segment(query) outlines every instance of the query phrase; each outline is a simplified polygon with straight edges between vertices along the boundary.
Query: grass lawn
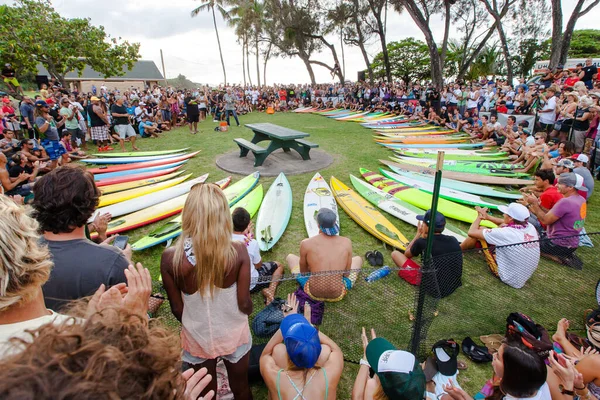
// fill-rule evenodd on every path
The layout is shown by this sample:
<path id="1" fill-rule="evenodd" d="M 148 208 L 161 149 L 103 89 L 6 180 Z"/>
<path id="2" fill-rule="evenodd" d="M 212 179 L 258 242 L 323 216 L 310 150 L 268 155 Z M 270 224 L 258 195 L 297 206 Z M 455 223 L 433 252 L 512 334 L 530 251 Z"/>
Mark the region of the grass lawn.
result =
<path id="1" fill-rule="evenodd" d="M 594 305 L 593 288 L 599 275 L 600 268 L 592 259 L 595 249 L 582 249 L 578 254 L 587 261 L 583 271 L 576 271 L 543 260 L 537 272 L 523 289 L 515 290 L 503 284 L 488 273 L 483 259 L 473 254 L 465 258 L 463 280 L 463 287 L 437 305 L 436 317 L 428 316 L 433 320 L 427 343 L 452 337 L 460 341 L 467 335 L 477 339 L 480 334 L 503 333 L 505 317 L 512 311 L 523 311 L 542 321 L 552 331 L 558 318 L 565 316 L 579 322 L 584 310 Z M 369 285 L 361 281 L 341 303 L 328 303 L 324 324 L 321 329 L 343 347 L 349 358 L 354 359 L 361 356 L 360 334 L 361 326 L 374 327 L 380 336 L 389 338 L 400 347 L 408 346 L 412 324 L 408 316 L 413 309 L 415 289 L 393 276 Z M 377 160 L 388 157 L 388 152 L 372 140 L 370 131 L 353 122 L 340 122 L 319 116 L 290 113 L 271 115 L 253 113 L 240 118 L 242 123 L 269 122 L 310 133 L 309 140 L 318 143 L 321 149 L 333 155 L 336 160 L 330 167 L 319 172 L 328 180 L 333 175 L 351 187 L 348 174 L 359 176 L 359 167 L 375 170 L 381 166 Z M 189 147 L 203 151 L 186 164 L 185 169 L 197 176 L 209 172 L 209 181 L 214 182 L 231 174 L 216 168 L 215 160 L 219 155 L 238 149 L 232 139 L 236 137 L 252 138 L 251 130 L 233 126 L 228 133 L 214 132 L 215 122 L 205 121 L 199 125 L 201 132 L 192 136 L 185 127 L 164 134 L 162 138 L 141 140 L 136 144 L 143 150 L 153 150 Z M 304 191 L 314 172 L 287 177 L 292 187 L 294 200 L 291 220 L 286 232 L 271 252 L 263 254 L 263 259 L 284 262 L 287 254 L 298 252 L 300 241 L 306 237 L 302 211 Z M 385 264 L 394 265 L 389 255 L 391 251 L 351 220 L 340 208 L 341 233 L 352 239 L 355 253 L 362 256 L 368 250 L 380 249 L 385 257 Z M 468 392 L 475 394 L 491 374 L 491 365 L 480 366 L 469 363 L 469 369 L 460 375 L 459 381 Z M 134 260 L 142 262 L 158 279 L 160 256 L 165 247 L 159 246 L 143 251 L 134 253 Z M 337 398 L 349 399 L 358 365 L 347 362 Z M 594 213 L 599 201 L 596 195 L 589 204 L 586 225 L 588 233 L 600 230 L 600 218 Z M 163 221 L 128 233 L 131 244 L 165 222 Z M 416 232 L 414 227 L 392 217 L 387 216 L 410 240 Z M 293 282 L 285 282 L 279 287 L 278 294 L 281 298 L 296 288 Z M 255 387 L 255 398 L 266 398 L 265 388 Z M 254 298 L 255 310 L 262 309 L 262 298 L 258 293 Z M 261 177 L 260 181 L 267 190 L 274 177 Z M 233 176 L 235 182 L 243 176 Z M 465 230 L 467 225 L 458 223 Z"/>

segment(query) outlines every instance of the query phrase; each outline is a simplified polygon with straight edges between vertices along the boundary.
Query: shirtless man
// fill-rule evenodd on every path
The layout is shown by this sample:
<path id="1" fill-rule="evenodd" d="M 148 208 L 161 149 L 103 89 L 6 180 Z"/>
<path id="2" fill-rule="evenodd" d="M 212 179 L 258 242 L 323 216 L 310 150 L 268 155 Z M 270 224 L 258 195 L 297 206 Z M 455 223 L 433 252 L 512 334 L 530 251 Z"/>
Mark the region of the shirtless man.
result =
<path id="1" fill-rule="evenodd" d="M 363 261 L 361 257 L 352 255 L 352 242 L 347 238 L 338 236 L 339 230 L 336 214 L 331 209 L 321 208 L 316 216 L 320 231 L 319 235 L 302 241 L 300 247 L 300 256 L 289 254 L 286 259 L 290 271 L 295 274 L 302 273 L 320 273 L 330 271 L 347 271 L 347 274 L 336 274 L 317 276 L 299 276 L 297 279 L 305 292 L 312 298 L 316 300 L 339 301 L 344 297 L 347 291 L 353 286 L 358 274 L 349 271 L 358 271 L 362 266 Z"/>
<path id="2" fill-rule="evenodd" d="M 20 194 L 16 192 L 11 192 L 14 190 L 21 184 L 29 179 L 30 175 L 24 172 L 23 172 L 17 177 L 13 180 L 10 179 L 9 173 L 6 167 L 8 161 L 5 154 L 0 152 L 0 182 L 3 190 L 5 194 L 10 195 Z"/>

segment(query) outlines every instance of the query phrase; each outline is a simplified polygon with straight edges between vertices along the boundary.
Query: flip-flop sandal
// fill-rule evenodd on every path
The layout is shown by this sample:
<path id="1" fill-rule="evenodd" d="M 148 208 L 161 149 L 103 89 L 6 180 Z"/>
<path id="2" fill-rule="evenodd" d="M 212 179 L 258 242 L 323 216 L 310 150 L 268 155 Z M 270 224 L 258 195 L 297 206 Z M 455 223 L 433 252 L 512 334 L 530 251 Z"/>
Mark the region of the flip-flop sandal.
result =
<path id="1" fill-rule="evenodd" d="M 492 334 L 490 335 L 486 335 L 480 336 L 480 339 L 483 344 L 488 348 L 489 352 L 493 354 L 494 353 L 498 351 L 501 346 L 503 341 L 506 338 L 502 335 L 498 334 Z"/>
<path id="2" fill-rule="evenodd" d="M 457 366 L 458 370 L 465 370 L 469 367 L 468 366 L 464 361 L 458 360 L 457 362 Z"/>
<path id="3" fill-rule="evenodd" d="M 470 337 L 466 337 L 462 343 L 462 349 L 464 354 L 471 360 L 477 363 L 486 363 L 492 361 L 492 356 L 486 347 L 476 345 Z"/>
<path id="4" fill-rule="evenodd" d="M 367 251 L 365 254 L 365 258 L 369 264 L 369 265 L 374 267 L 377 266 L 377 259 L 375 253 L 372 251 Z"/>
<path id="5" fill-rule="evenodd" d="M 380 251 L 376 250 L 377 251 L 374 251 L 376 266 L 383 266 L 384 262 L 384 257 L 382 253 Z"/>

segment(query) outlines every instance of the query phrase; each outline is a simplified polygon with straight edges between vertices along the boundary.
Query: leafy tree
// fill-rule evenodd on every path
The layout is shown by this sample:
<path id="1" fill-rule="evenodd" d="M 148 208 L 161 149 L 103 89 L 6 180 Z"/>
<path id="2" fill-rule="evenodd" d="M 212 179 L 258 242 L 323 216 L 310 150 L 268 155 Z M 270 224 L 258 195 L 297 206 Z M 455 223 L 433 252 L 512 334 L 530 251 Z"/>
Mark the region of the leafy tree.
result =
<path id="1" fill-rule="evenodd" d="M 37 64 L 40 63 L 65 86 L 65 76 L 68 72 L 77 71 L 81 74 L 87 65 L 106 77 L 123 75 L 127 69 L 131 69 L 140 56 L 138 43 L 130 43 L 119 38 L 113 38 L 105 32 L 103 26 L 97 27 L 90 24 L 90 20 L 81 18 L 67 19 L 60 16 L 53 8 L 49 0 L 17 0 L 14 6 L 0 6 L 0 59 L 2 63 L 11 62 L 18 69 L 24 72 L 35 72 Z"/>
<path id="2" fill-rule="evenodd" d="M 520 76 L 525 77 L 529 76 L 530 72 L 534 68 L 536 61 L 546 59 L 549 57 L 550 44 L 549 40 L 526 39 L 518 42 L 515 49 L 513 59 L 513 63 L 515 70 Z"/>
<path id="3" fill-rule="evenodd" d="M 431 73 L 431 65 L 429 55 L 429 49 L 426 43 L 412 38 L 407 38 L 400 41 L 387 43 L 387 47 L 391 68 L 392 77 L 401 79 L 406 83 L 420 81 L 429 77 Z M 385 69 L 384 57 L 382 51 L 374 57 L 372 66 L 375 77 L 379 78 L 386 77 L 387 73 Z"/>
<path id="4" fill-rule="evenodd" d="M 574 30 L 570 46 L 568 53 L 568 57 L 574 58 L 600 57 L 600 30 L 592 29 L 587 29 L 583 30 Z"/>
<path id="5" fill-rule="evenodd" d="M 229 20 L 230 16 L 228 12 L 224 7 L 224 2 L 221 0 L 206 0 L 199 6 L 193 10 L 192 9 L 191 16 L 194 17 L 204 11 L 208 11 L 212 13 L 214 27 L 217 39 L 220 56 L 224 77 L 224 83 L 227 85 L 226 72 L 220 40 L 216 21 L 215 8 L 218 10 L 222 17 L 225 21 Z"/>

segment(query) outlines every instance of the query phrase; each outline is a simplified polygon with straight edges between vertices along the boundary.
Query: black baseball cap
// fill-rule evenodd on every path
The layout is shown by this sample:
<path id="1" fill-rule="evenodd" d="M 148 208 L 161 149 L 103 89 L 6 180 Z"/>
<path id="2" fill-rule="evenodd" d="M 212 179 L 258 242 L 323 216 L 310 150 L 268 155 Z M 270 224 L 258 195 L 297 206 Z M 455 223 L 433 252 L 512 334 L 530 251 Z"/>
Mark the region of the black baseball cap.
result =
<path id="1" fill-rule="evenodd" d="M 434 229 L 442 229 L 446 226 L 446 221 L 445 216 L 441 213 L 436 211 L 436 213 L 434 221 Z M 431 226 L 430 221 L 431 223 L 431 209 L 430 209 L 423 215 L 417 215 L 417 220 L 422 221 L 429 226 Z"/>
<path id="2" fill-rule="evenodd" d="M 457 357 L 460 350 L 458 344 L 452 339 L 447 340 L 441 340 L 435 343 L 432 349 L 435 355 L 437 367 L 438 371 L 443 375 L 449 377 L 454 376 L 458 371 Z"/>

